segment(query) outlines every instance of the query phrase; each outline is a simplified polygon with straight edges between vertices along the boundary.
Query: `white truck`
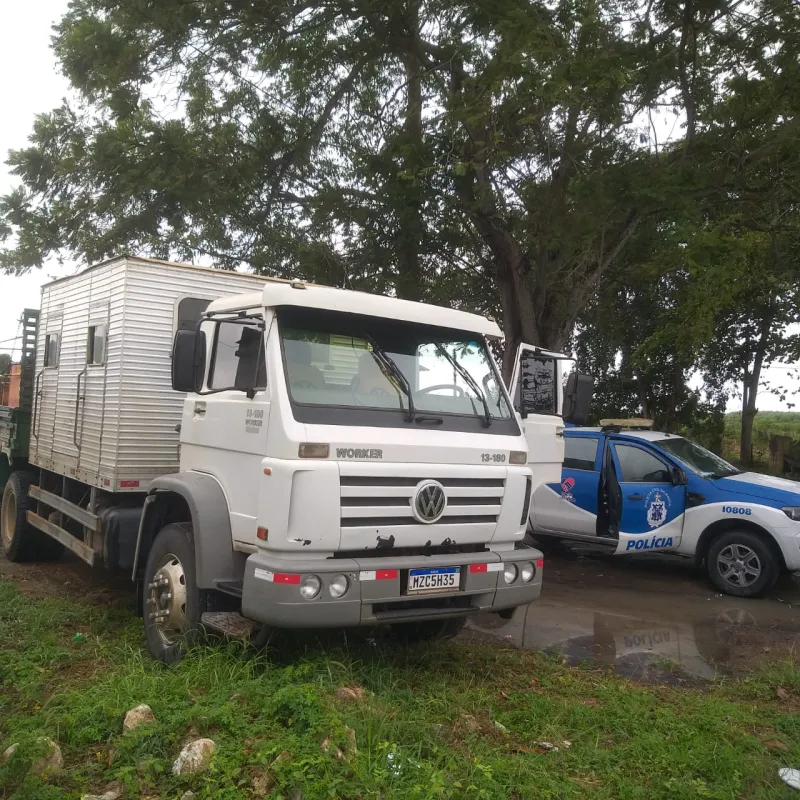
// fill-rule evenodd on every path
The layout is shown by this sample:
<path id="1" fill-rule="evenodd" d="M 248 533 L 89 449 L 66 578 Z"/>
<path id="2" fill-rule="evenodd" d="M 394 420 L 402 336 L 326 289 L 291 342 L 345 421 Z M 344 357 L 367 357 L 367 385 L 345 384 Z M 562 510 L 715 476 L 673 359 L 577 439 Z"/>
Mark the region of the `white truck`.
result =
<path id="1" fill-rule="evenodd" d="M 165 663 L 179 657 L 186 637 L 201 626 L 238 635 L 261 626 L 322 627 L 392 624 L 419 638 L 455 632 L 469 614 L 491 610 L 506 614 L 540 596 L 542 553 L 523 544 L 533 489 L 561 466 L 560 417 L 537 414 L 524 374 L 516 412 L 488 348 L 501 334 L 495 322 L 465 312 L 368 294 L 125 256 L 44 286 L 37 339 L 30 445 L 26 459 L 17 456 L 5 486 L 0 524 L 5 555 L 14 560 L 50 556 L 64 546 L 89 563 L 129 572 L 138 585 L 149 650 Z M 522 425 L 527 426 L 535 468 L 539 449 L 548 467 L 533 479 Z"/>

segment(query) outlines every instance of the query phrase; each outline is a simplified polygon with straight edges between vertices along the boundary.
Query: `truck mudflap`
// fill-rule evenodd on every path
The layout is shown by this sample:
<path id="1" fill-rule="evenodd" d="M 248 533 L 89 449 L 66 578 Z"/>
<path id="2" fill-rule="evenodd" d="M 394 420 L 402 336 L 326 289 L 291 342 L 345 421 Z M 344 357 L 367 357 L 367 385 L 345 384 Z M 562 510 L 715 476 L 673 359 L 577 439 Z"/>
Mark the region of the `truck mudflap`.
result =
<path id="1" fill-rule="evenodd" d="M 242 597 L 242 612 L 246 617 L 275 627 L 296 628 L 346 627 L 463 616 L 512 608 L 529 603 L 540 596 L 544 561 L 541 552 L 526 546 L 515 550 L 433 556 L 331 559 L 285 558 L 259 553 L 250 555 L 246 563 Z M 516 578 L 508 584 L 503 576 L 509 564 L 516 568 Z M 533 576 L 528 582 L 522 579 L 523 567 L 533 567 Z M 342 577 L 346 578 L 347 590 L 336 598 L 343 584 Z"/>

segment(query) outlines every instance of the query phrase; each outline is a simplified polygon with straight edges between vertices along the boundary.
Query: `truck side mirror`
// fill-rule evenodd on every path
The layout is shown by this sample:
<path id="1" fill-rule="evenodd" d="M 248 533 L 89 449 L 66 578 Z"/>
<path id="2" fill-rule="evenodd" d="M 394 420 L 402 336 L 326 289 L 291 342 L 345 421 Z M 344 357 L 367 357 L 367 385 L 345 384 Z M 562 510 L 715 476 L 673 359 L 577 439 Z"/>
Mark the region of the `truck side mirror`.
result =
<path id="1" fill-rule="evenodd" d="M 181 330 L 176 333 L 173 344 L 171 377 L 172 377 L 172 389 L 182 392 L 198 392 L 202 384 L 203 371 L 205 366 L 205 333 L 192 330 Z"/>
<path id="2" fill-rule="evenodd" d="M 563 421 L 580 426 L 586 425 L 589 419 L 593 393 L 594 381 L 591 376 L 573 371 L 569 376 L 565 390 L 563 412 Z"/>
<path id="3" fill-rule="evenodd" d="M 672 481 L 673 485 L 680 486 L 684 486 L 688 484 L 688 474 L 682 469 L 676 467 L 672 469 Z"/>

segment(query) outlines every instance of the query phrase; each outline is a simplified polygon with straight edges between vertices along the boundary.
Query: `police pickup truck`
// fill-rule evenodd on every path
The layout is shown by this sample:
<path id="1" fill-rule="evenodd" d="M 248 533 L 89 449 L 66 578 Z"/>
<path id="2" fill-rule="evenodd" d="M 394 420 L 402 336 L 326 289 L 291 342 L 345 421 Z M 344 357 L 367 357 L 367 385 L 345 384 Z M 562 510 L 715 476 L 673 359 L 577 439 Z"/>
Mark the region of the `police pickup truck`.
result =
<path id="1" fill-rule="evenodd" d="M 752 472 L 744 472 L 697 444 L 681 436 L 647 430 L 651 421 L 601 421 L 602 428 L 565 428 L 565 456 L 560 483 L 544 483 L 535 492 L 530 515 L 530 532 L 538 538 L 550 537 L 606 544 L 618 554 L 667 551 L 695 558 L 696 565 L 705 567 L 714 585 L 724 593 L 741 597 L 759 597 L 773 586 L 782 570 L 800 573 L 800 483 Z"/>

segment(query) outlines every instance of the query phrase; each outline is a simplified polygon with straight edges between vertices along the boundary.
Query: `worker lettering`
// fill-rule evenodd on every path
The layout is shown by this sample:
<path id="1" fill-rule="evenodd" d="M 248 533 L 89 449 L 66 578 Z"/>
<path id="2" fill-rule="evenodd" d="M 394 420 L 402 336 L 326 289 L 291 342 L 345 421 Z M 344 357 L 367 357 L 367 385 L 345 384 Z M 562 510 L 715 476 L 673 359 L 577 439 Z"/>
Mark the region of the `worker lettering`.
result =
<path id="1" fill-rule="evenodd" d="M 382 449 L 368 449 L 346 448 L 337 448 L 336 452 L 337 458 L 344 459 L 344 458 L 353 459 L 382 459 L 383 457 Z"/>

